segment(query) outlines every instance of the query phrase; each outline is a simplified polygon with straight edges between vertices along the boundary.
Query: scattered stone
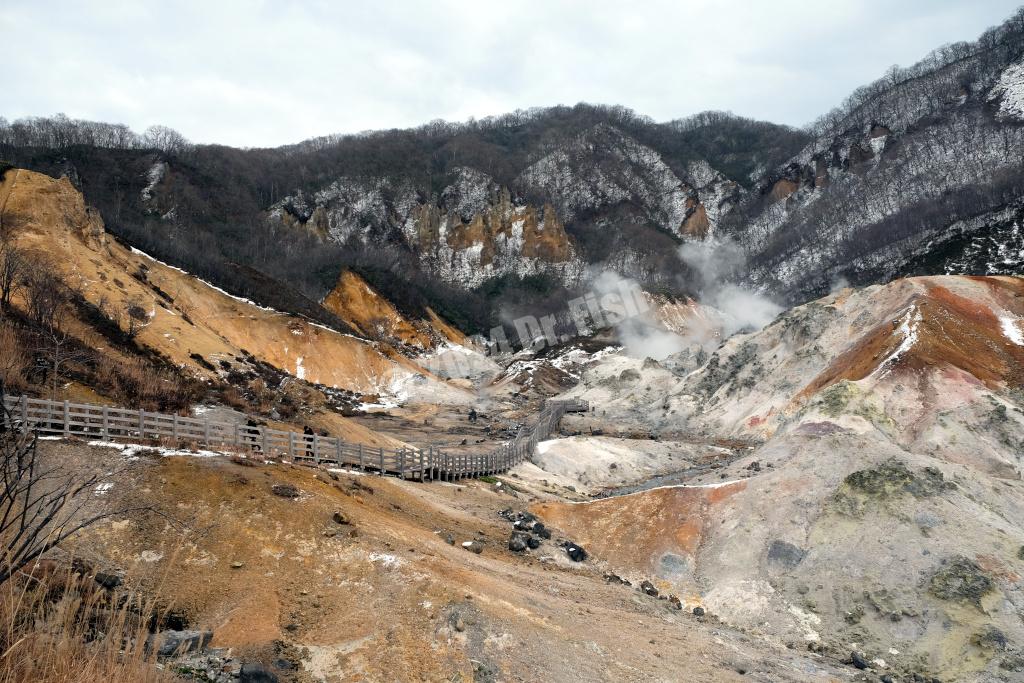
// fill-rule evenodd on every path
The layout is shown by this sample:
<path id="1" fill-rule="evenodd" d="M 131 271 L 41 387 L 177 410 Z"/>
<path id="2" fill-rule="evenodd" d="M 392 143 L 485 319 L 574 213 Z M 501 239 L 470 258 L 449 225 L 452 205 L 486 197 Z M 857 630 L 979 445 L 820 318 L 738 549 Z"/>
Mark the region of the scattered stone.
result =
<path id="1" fill-rule="evenodd" d="M 513 531 L 508 543 L 509 550 L 516 552 L 524 552 L 528 547 L 528 542 L 531 537 L 526 533 L 518 531 Z"/>
<path id="2" fill-rule="evenodd" d="M 451 533 L 445 535 L 445 542 L 450 545 L 455 545 L 455 540 Z"/>
<path id="3" fill-rule="evenodd" d="M 705 616 L 706 612 L 704 608 L 700 606 L 695 606 L 692 611 L 692 614 L 697 617 Z"/>
<path id="4" fill-rule="evenodd" d="M 645 580 L 640 583 L 639 589 L 644 593 L 650 596 L 656 597 L 660 594 L 658 590 L 649 580 Z"/>
<path id="5" fill-rule="evenodd" d="M 465 632 L 465 623 L 462 617 L 458 616 L 454 623 L 454 629 L 458 632 Z"/>
<path id="6" fill-rule="evenodd" d="M 527 539 L 527 544 L 528 548 L 532 550 L 541 547 L 541 540 L 530 535 Z"/>
<path id="7" fill-rule="evenodd" d="M 232 569 L 239 569 L 244 567 L 244 563 L 240 561 L 235 561 L 230 564 Z"/>
<path id="8" fill-rule="evenodd" d="M 271 488 L 272 493 L 275 495 L 286 498 L 297 498 L 300 494 L 298 489 L 294 485 L 288 484 L 274 484 Z"/>
<path id="9" fill-rule="evenodd" d="M 604 578 L 607 583 L 614 584 L 622 584 L 623 582 L 622 578 L 615 574 L 611 572 L 604 574 Z"/>
<path id="10" fill-rule="evenodd" d="M 475 554 L 481 554 L 483 549 L 483 543 L 474 539 L 473 541 L 466 541 L 462 543 L 462 547 L 467 550 Z"/>
<path id="11" fill-rule="evenodd" d="M 850 659 L 850 664 L 859 670 L 863 670 L 867 669 L 869 665 L 866 659 L 859 652 L 853 651 L 855 652 L 851 652 Z"/>
<path id="12" fill-rule="evenodd" d="M 351 523 L 349 519 L 343 512 L 339 511 L 335 511 L 332 516 L 334 522 L 340 525 L 347 525 Z"/>
<path id="13" fill-rule="evenodd" d="M 680 598 L 674 595 L 670 595 L 668 599 L 670 604 L 673 609 L 677 610 L 681 610 L 683 606 L 681 602 Z"/>

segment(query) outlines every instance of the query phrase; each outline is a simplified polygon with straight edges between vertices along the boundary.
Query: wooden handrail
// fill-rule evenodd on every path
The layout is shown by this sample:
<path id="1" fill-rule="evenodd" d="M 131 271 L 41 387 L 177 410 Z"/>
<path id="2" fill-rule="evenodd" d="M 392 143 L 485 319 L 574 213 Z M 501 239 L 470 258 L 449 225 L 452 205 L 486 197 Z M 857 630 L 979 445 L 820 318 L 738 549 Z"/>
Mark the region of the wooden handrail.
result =
<path id="1" fill-rule="evenodd" d="M 451 481 L 507 471 L 532 456 L 539 441 L 549 436 L 565 412 L 588 412 L 590 403 L 578 399 L 545 401 L 534 426 L 485 455 L 450 454 L 432 444 L 424 449 L 402 447 L 391 449 L 380 447 L 372 457 L 365 457 L 363 444 L 346 442 L 340 439 L 260 427 L 137 410 L 18 396 L 3 395 L 3 423 L 7 428 L 46 435 L 93 437 L 101 441 L 138 442 L 171 440 L 175 446 L 186 443 L 204 447 L 258 452 L 268 457 L 274 454 L 285 455 L 294 461 L 320 466 L 345 467 L 423 481 L 437 479 Z"/>

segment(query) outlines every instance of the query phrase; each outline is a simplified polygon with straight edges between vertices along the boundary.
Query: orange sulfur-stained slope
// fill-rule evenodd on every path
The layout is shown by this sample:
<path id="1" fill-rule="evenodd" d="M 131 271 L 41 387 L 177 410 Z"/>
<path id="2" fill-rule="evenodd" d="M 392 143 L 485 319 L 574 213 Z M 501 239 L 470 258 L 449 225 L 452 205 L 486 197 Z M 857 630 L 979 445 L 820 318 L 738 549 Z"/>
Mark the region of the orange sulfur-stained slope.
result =
<path id="1" fill-rule="evenodd" d="M 747 487 L 744 480 L 717 485 L 696 487 L 678 486 L 659 488 L 626 495 L 579 503 L 563 502 L 544 502 L 533 505 L 530 510 L 546 523 L 568 535 L 572 540 L 615 567 L 644 576 L 662 576 L 668 579 L 684 562 L 692 568 L 696 554 L 716 515 L 716 509 L 733 496 Z"/>
<path id="2" fill-rule="evenodd" d="M 21 246 L 45 258 L 62 273 L 64 280 L 90 301 L 119 316 L 132 305 L 147 312 L 136 341 L 201 376 L 214 374 L 206 364 L 215 366 L 249 354 L 301 379 L 368 394 L 385 393 L 394 382 L 426 371 L 394 351 L 363 339 L 331 330 L 298 316 L 272 310 L 231 295 L 199 279 L 108 238 L 98 212 L 86 206 L 82 196 L 65 177 L 58 180 L 37 173 L 16 169 L 7 172 L 0 186 L 0 222 Z"/>
<path id="3" fill-rule="evenodd" d="M 965 371 L 990 388 L 1024 386 L 1024 346 L 1014 341 L 1014 330 L 1021 335 L 1020 322 L 1024 315 L 1024 279 L 1013 277 L 947 277 L 910 278 L 888 287 L 904 289 L 906 296 L 901 309 L 894 318 L 877 324 L 831 361 L 800 393 L 798 398 L 809 397 L 826 387 L 842 380 L 858 381 L 873 374 L 915 372 L 931 367 L 953 367 Z"/>

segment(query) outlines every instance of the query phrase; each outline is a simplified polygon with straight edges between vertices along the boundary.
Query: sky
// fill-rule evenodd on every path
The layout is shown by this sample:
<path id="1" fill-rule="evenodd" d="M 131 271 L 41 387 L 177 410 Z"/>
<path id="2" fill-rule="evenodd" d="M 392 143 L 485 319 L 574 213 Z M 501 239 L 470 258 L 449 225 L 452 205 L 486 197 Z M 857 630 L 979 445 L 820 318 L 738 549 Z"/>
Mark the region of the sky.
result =
<path id="1" fill-rule="evenodd" d="M 582 102 L 624 105 L 662 122 L 711 109 L 793 125 L 804 125 L 840 103 L 855 87 L 877 79 L 891 64 L 910 65 L 941 44 L 972 39 L 1011 15 L 1021 0 L 822 0 L 687 0 L 649 1 L 559 0 L 503 2 L 480 0 L 271 1 L 201 0 L 62 1 L 0 0 L 0 34 L 4 46 L 0 80 L 0 115 L 9 119 L 62 112 L 71 117 L 125 123 L 140 132 L 154 123 L 171 126 L 195 142 L 251 147 L 276 146 L 326 134 L 414 126 L 436 119 L 459 121 L 533 107 Z"/>

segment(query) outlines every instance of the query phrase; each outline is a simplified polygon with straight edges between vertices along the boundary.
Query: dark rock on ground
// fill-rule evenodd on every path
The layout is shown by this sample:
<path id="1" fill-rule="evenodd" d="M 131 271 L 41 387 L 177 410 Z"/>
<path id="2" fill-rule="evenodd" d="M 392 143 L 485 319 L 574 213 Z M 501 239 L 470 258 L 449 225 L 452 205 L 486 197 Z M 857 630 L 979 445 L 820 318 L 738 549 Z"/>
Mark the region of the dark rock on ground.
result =
<path id="1" fill-rule="evenodd" d="M 247 662 L 242 665 L 238 679 L 240 683 L 278 683 L 279 678 L 273 673 L 260 664 L 255 662 Z"/>
<path id="2" fill-rule="evenodd" d="M 934 573 L 929 582 L 929 592 L 936 597 L 945 600 L 969 603 L 981 610 L 981 598 L 994 589 L 995 585 L 993 581 L 974 561 L 962 556 L 955 556 L 949 560 Z"/>
<path id="3" fill-rule="evenodd" d="M 463 548 L 475 554 L 481 554 L 483 549 L 483 544 L 479 541 L 474 540 L 472 541 L 464 542 L 462 545 Z"/>
<path id="4" fill-rule="evenodd" d="M 339 511 L 333 513 L 332 518 L 334 522 L 340 525 L 345 525 L 350 524 L 349 518 L 343 513 Z"/>
<path id="5" fill-rule="evenodd" d="M 700 606 L 693 607 L 692 614 L 698 617 L 705 616 L 706 612 L 704 608 Z"/>
<path id="6" fill-rule="evenodd" d="M 785 568 L 793 568 L 801 562 L 807 553 L 804 550 L 788 542 L 779 540 L 775 540 L 770 544 L 767 557 L 769 562 L 779 565 Z"/>
<path id="7" fill-rule="evenodd" d="M 508 544 L 509 550 L 516 552 L 522 552 L 527 549 L 530 536 L 524 532 L 514 531 L 511 535 Z"/>
<path id="8" fill-rule="evenodd" d="M 862 670 L 868 669 L 868 663 L 864 656 L 859 653 L 855 651 L 850 654 L 850 664 L 856 668 Z"/>
<path id="9" fill-rule="evenodd" d="M 527 545 L 529 549 L 538 549 L 541 545 L 541 540 L 533 536 L 529 536 L 527 539 Z"/>
<path id="10" fill-rule="evenodd" d="M 584 549 L 578 545 L 570 542 L 565 545 L 565 550 L 568 557 L 575 562 L 581 562 L 587 559 L 588 555 Z"/>
<path id="11" fill-rule="evenodd" d="M 648 580 L 643 580 L 639 587 L 642 592 L 650 596 L 654 596 L 655 597 L 659 595 L 658 589 Z"/>
<path id="12" fill-rule="evenodd" d="M 278 496 L 288 498 L 297 498 L 299 495 L 299 490 L 294 485 L 288 484 L 274 484 L 271 488 L 272 493 Z"/>
<path id="13" fill-rule="evenodd" d="M 112 590 L 122 585 L 123 579 L 120 574 L 113 572 L 106 572 L 100 571 L 95 574 L 94 579 L 100 586 L 108 590 Z"/>

